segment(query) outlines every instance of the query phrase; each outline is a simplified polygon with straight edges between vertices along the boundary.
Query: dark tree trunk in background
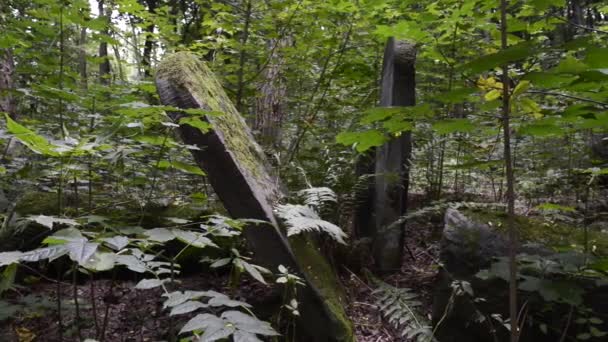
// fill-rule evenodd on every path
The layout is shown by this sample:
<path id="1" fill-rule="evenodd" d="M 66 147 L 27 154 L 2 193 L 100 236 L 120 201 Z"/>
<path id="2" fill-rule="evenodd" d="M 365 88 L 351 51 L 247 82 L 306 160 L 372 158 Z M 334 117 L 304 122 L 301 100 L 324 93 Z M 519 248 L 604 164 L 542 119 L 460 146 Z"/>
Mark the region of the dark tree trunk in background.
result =
<path id="1" fill-rule="evenodd" d="M 151 74 L 152 56 L 155 44 L 154 31 L 155 25 L 152 23 L 146 27 L 145 32 L 145 40 L 143 54 L 142 63 L 144 70 L 144 76 L 150 78 Z M 146 3 L 148 7 L 148 12 L 153 15 L 156 14 L 156 10 L 158 5 L 157 0 L 147 0 Z"/>
<path id="2" fill-rule="evenodd" d="M 411 132 L 404 132 L 398 137 L 394 138 L 376 150 L 374 211 L 376 233 L 373 244 L 373 253 L 376 265 L 380 272 L 388 272 L 400 269 L 404 244 L 404 226 L 392 224 L 405 214 L 409 184 L 409 169 L 411 153 Z M 415 47 L 410 43 L 389 38 L 385 51 L 382 77 L 380 106 L 386 107 L 399 106 L 415 106 Z"/>
<path id="3" fill-rule="evenodd" d="M 108 54 L 108 42 L 102 41 L 99 46 L 99 56 L 101 60 L 99 67 L 99 80 L 101 84 L 108 85 L 110 84 L 110 74 L 111 70 L 109 57 Z M 106 37 L 110 37 L 109 33 L 111 21 L 111 14 L 112 12 L 110 6 L 105 7 L 106 1 L 104 0 L 98 0 L 98 7 L 99 17 L 106 17 L 106 23 L 107 27 L 102 32 Z"/>
<path id="4" fill-rule="evenodd" d="M 14 78 L 15 66 L 12 51 L 9 49 L 0 49 L 0 112 L 7 112 L 12 118 L 16 118 L 16 106 L 14 97 L 12 93 L 14 86 Z"/>
<path id="5" fill-rule="evenodd" d="M 253 128 L 259 136 L 258 141 L 265 147 L 279 148 L 282 124 L 285 110 L 283 100 L 286 96 L 286 86 L 282 79 L 281 70 L 282 60 L 279 54 L 280 48 L 286 45 L 286 39 L 271 39 L 269 42 L 270 55 L 268 57 L 268 63 L 263 72 L 263 79 L 258 88 L 258 92 L 255 103 L 255 116 L 253 124 Z"/>
<path id="6" fill-rule="evenodd" d="M 247 1 L 245 13 L 245 21 L 241 39 L 240 44 L 241 49 L 239 57 L 239 68 L 237 74 L 238 81 L 237 85 L 236 102 L 236 107 L 239 112 L 243 113 L 243 99 L 245 87 L 244 80 L 245 69 L 246 51 L 246 46 L 249 36 L 249 28 L 251 20 L 252 10 L 252 4 L 251 0 Z"/>
<path id="7" fill-rule="evenodd" d="M 81 87 L 86 90 L 88 87 L 87 64 L 86 43 L 87 31 L 86 27 L 82 27 L 80 31 L 79 47 L 78 68 L 80 77 Z"/>

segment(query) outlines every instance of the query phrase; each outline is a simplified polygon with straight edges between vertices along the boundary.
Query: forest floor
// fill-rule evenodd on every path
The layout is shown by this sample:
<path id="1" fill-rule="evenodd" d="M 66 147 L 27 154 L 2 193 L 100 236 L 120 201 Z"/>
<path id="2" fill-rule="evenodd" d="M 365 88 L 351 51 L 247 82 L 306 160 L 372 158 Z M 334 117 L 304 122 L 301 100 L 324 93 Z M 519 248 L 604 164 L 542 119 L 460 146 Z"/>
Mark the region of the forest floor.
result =
<path id="1" fill-rule="evenodd" d="M 75 287 L 69 282 L 61 283 L 62 317 L 57 316 L 57 285 L 49 281 L 39 280 L 19 289 L 28 304 L 27 309 L 0 323 L 0 341 L 30 342 L 35 341 L 55 342 L 60 341 L 77 341 L 89 338 L 113 342 L 150 341 L 169 340 L 193 314 L 170 317 L 162 305 L 164 300 L 161 289 L 134 290 L 137 279 L 129 280 L 123 279 L 113 282 L 108 279 L 97 279 L 93 281 L 82 281 Z M 421 310 L 430 320 L 433 286 L 437 268 L 439 225 L 424 221 L 407 229 L 407 239 L 403 265 L 401 271 L 381 279 L 393 286 L 412 289 L 423 303 Z M 362 273 L 356 274 L 344 267 L 340 272 L 350 302 L 347 311 L 355 327 L 357 342 L 368 342 L 407 341 L 399 337 L 400 333 L 383 319 L 376 306 L 373 286 Z M 181 277 L 175 290 L 215 290 L 252 304 L 261 318 L 269 319 L 264 311 L 272 312 L 280 302 L 268 287 L 244 278 L 237 289 L 227 287 L 228 277 L 224 274 L 207 273 L 203 275 Z M 74 290 L 77 291 L 78 311 L 74 301 Z M 101 338 L 102 330 L 105 337 Z"/>

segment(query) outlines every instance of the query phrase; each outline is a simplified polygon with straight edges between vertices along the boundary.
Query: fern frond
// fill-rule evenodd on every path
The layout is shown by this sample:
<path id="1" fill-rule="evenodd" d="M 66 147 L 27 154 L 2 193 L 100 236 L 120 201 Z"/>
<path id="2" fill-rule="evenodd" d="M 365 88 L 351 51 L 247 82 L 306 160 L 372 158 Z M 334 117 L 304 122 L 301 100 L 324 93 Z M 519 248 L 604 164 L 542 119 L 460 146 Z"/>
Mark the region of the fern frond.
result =
<path id="1" fill-rule="evenodd" d="M 464 202 L 440 202 L 433 205 L 427 206 L 407 213 L 390 224 L 386 229 L 391 229 L 413 219 L 427 217 L 431 215 L 443 212 L 449 208 L 456 209 L 501 209 L 505 207 L 505 205 L 501 203 Z"/>
<path id="2" fill-rule="evenodd" d="M 290 236 L 313 231 L 326 233 L 333 239 L 339 243 L 346 244 L 345 239 L 347 236 L 339 227 L 332 223 L 321 219 L 317 212 L 312 207 L 305 205 L 298 205 L 286 204 L 276 206 L 275 210 L 277 215 L 284 220 L 287 226 L 287 235 Z"/>
<path id="3" fill-rule="evenodd" d="M 376 278 L 372 278 L 377 287 L 372 293 L 378 298 L 376 304 L 382 315 L 393 327 L 401 332 L 401 338 L 408 339 L 418 342 L 435 342 L 436 340 L 433 336 L 432 328 L 430 322 L 418 311 L 422 303 L 416 300 L 417 296 L 411 289 L 394 287 Z"/>
<path id="4" fill-rule="evenodd" d="M 305 205 L 315 208 L 320 208 L 324 205 L 330 202 L 337 203 L 337 197 L 334 191 L 327 187 L 312 187 L 298 191 L 297 195 L 303 199 Z"/>

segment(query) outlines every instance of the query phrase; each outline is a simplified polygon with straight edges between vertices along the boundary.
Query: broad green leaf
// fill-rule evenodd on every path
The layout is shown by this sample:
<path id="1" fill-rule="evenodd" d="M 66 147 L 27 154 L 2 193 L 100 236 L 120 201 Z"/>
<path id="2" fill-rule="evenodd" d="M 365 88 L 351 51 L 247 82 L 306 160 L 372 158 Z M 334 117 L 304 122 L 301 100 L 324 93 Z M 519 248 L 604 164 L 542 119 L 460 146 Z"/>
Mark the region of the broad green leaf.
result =
<path id="1" fill-rule="evenodd" d="M 196 316 L 191 319 L 184 325 L 180 331 L 180 334 L 197 330 L 214 330 L 220 329 L 224 327 L 225 323 L 222 319 L 216 316 L 211 314 L 206 313 L 204 314 L 200 314 Z"/>
<path id="2" fill-rule="evenodd" d="M 576 74 L 580 73 L 589 69 L 588 66 L 579 60 L 571 56 L 568 56 L 560 62 L 557 67 L 553 68 L 552 71 L 557 73 L 566 74 Z"/>
<path id="3" fill-rule="evenodd" d="M 433 129 L 439 134 L 448 134 L 456 132 L 469 132 L 475 129 L 475 125 L 468 119 L 448 119 L 440 121 L 433 123 Z"/>
<path id="4" fill-rule="evenodd" d="M 365 116 L 361 120 L 361 124 L 370 124 L 375 122 L 382 121 L 395 115 L 399 113 L 404 113 L 404 107 L 376 107 L 370 109 L 365 112 Z"/>
<path id="5" fill-rule="evenodd" d="M 200 129 L 204 134 L 212 129 L 212 125 L 205 121 L 203 121 L 198 117 L 184 117 L 179 120 L 179 124 L 184 124 Z"/>
<path id="6" fill-rule="evenodd" d="M 487 101 L 492 101 L 497 99 L 501 97 L 502 93 L 502 91 L 497 89 L 493 89 L 484 95 L 484 99 Z"/>
<path id="7" fill-rule="evenodd" d="M 524 42 L 510 47 L 495 53 L 483 56 L 460 67 L 460 69 L 468 73 L 477 74 L 487 71 L 489 71 L 504 64 L 520 60 L 535 54 L 534 44 L 530 42 Z"/>
<path id="8" fill-rule="evenodd" d="M 135 287 L 137 289 L 150 289 L 158 287 L 162 285 L 165 281 L 158 279 L 143 279 L 137 283 Z"/>
<path id="9" fill-rule="evenodd" d="M 252 316 L 239 311 L 227 311 L 222 313 L 221 317 L 231 323 L 235 325 L 238 330 L 242 330 L 253 334 L 257 334 L 267 336 L 278 336 L 279 334 L 266 322 L 260 320 Z"/>
<path id="10" fill-rule="evenodd" d="M 548 9 L 552 6 L 559 8 L 564 6 L 565 0 L 532 0 L 531 3 L 536 9 L 543 11 Z"/>
<path id="11" fill-rule="evenodd" d="M 132 255 L 117 255 L 116 258 L 116 263 L 122 265 L 126 266 L 131 271 L 139 273 L 143 273 L 147 271 L 146 265 L 140 260 L 134 256 Z"/>
<path id="12" fill-rule="evenodd" d="M 13 264 L 19 262 L 23 253 L 22 253 L 18 251 L 11 251 L 9 252 L 1 252 L 0 255 L 0 267 Z"/>
<path id="13" fill-rule="evenodd" d="M 249 263 L 245 261 L 242 261 L 242 264 L 246 272 L 258 281 L 264 284 L 268 284 L 267 283 L 260 272 L 256 266 Z M 269 271 L 265 269 L 266 273 L 269 273 Z"/>
<path id="14" fill-rule="evenodd" d="M 353 144 L 358 152 L 364 152 L 373 147 L 381 146 L 383 144 L 387 141 L 386 137 L 380 132 L 376 130 L 370 130 L 362 132 L 343 132 L 339 134 L 336 138 L 337 143 L 349 146 Z"/>
<path id="15" fill-rule="evenodd" d="M 113 236 L 115 237 L 108 238 L 104 238 L 103 241 L 111 248 L 117 251 L 121 250 L 122 249 L 128 245 L 130 240 L 127 237 L 123 236 Z"/>
<path id="16" fill-rule="evenodd" d="M 62 225 L 75 226 L 80 225 L 77 221 L 70 219 L 58 218 L 58 217 L 42 215 L 35 216 L 29 216 L 28 219 L 46 227 L 52 229 L 55 223 Z"/>
<path id="17" fill-rule="evenodd" d="M 84 238 L 82 239 L 66 243 L 65 247 L 68 251 L 70 258 L 74 261 L 83 266 L 87 263 L 97 250 L 100 244 L 89 242 Z"/>
<path id="18" fill-rule="evenodd" d="M 42 260 L 49 259 L 47 260 L 52 261 L 68 253 L 68 251 L 65 245 L 56 245 L 58 246 L 53 246 L 41 248 L 34 250 L 22 253 L 20 257 L 20 261 L 31 262 L 36 262 Z"/>
<path id="19" fill-rule="evenodd" d="M 164 228 L 153 228 L 155 229 L 146 230 L 144 233 L 150 240 L 163 243 L 172 240 L 176 238 L 176 237 L 172 232 L 171 230 Z"/>
<path id="20" fill-rule="evenodd" d="M 82 266 L 89 270 L 98 271 L 96 272 L 107 271 L 113 269 L 116 260 L 116 256 L 114 253 L 104 252 L 100 252 L 98 249 Z"/>
<path id="21" fill-rule="evenodd" d="M 530 85 L 530 82 L 528 81 L 524 80 L 519 82 L 513 91 L 512 96 L 514 98 L 518 96 L 527 91 Z"/>
<path id="22" fill-rule="evenodd" d="M 56 151 L 57 146 L 55 146 L 50 143 L 43 137 L 26 128 L 10 118 L 9 114 L 5 114 L 7 125 L 7 130 L 17 139 L 31 150 L 36 153 L 48 156 L 58 156 L 61 154 Z"/>
<path id="23" fill-rule="evenodd" d="M 179 240 L 187 244 L 187 245 L 199 248 L 203 248 L 209 246 L 220 248 L 208 238 L 203 235 L 203 234 L 196 232 L 178 229 L 173 229 L 172 232 Z"/>
<path id="24" fill-rule="evenodd" d="M 198 309 L 208 307 L 208 305 L 198 301 L 187 301 L 185 302 L 180 304 L 173 307 L 170 312 L 170 316 L 171 316 L 188 313 L 198 310 Z"/>
<path id="25" fill-rule="evenodd" d="M 585 64 L 593 68 L 601 69 L 608 68 L 608 48 L 591 47 L 587 50 L 585 59 L 584 60 Z"/>

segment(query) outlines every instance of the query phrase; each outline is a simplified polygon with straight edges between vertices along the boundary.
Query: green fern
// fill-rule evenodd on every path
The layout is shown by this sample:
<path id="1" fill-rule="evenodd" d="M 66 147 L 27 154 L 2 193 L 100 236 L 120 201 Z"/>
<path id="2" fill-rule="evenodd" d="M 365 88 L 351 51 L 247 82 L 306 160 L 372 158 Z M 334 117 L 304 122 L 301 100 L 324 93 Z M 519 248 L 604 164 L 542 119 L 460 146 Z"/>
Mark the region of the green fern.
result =
<path id="1" fill-rule="evenodd" d="M 418 342 L 432 342 L 437 341 L 433 336 L 431 324 L 423 315 L 419 313 L 421 302 L 417 301 L 417 294 L 413 293 L 411 289 L 394 287 L 376 278 L 372 278 L 377 287 L 372 293 L 378 298 L 376 304 L 382 315 L 395 329 L 399 330 L 402 338 Z"/>
<path id="2" fill-rule="evenodd" d="M 329 188 L 325 187 L 311 187 L 297 192 L 298 196 L 302 198 L 305 205 L 318 209 L 319 209 L 328 203 L 337 203 L 337 197 L 334 191 Z"/>
<path id="3" fill-rule="evenodd" d="M 287 235 L 290 236 L 296 235 L 307 232 L 323 232 L 330 236 L 334 240 L 342 244 L 346 244 L 345 239 L 348 236 L 343 232 L 341 228 L 334 224 L 320 218 L 317 212 L 312 207 L 305 205 L 298 205 L 287 204 L 275 206 L 275 211 L 278 216 L 283 219 L 287 227 Z"/>

